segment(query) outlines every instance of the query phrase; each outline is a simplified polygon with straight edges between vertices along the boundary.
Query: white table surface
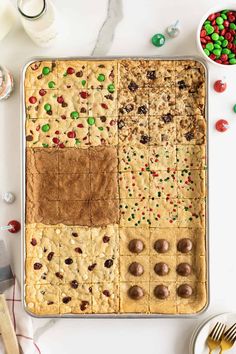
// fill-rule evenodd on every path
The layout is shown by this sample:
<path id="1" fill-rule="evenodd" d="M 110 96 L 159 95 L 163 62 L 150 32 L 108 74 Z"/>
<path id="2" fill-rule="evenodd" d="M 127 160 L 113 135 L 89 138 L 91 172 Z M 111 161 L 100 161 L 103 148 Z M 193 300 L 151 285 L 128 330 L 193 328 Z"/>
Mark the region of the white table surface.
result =
<path id="1" fill-rule="evenodd" d="M 63 319 L 52 321 L 48 324 L 45 320 L 33 319 L 35 329 L 42 354 L 68 354 L 77 353 L 116 354 L 131 352 L 137 354 L 158 354 L 187 354 L 190 335 L 197 324 L 211 314 L 226 311 L 236 311 L 235 259 L 236 239 L 235 225 L 236 215 L 236 114 L 231 110 L 236 101 L 236 68 L 218 68 L 210 64 L 210 83 L 225 76 L 228 84 L 227 92 L 218 95 L 210 87 L 209 135 L 210 141 L 210 274 L 211 301 L 208 311 L 197 319 L 179 319 L 93 320 L 77 319 L 73 320 Z M 42 49 L 35 46 L 23 31 L 19 23 L 0 44 L 0 63 L 8 66 L 15 78 L 15 91 L 8 101 L 0 102 L 0 193 L 9 190 L 16 194 L 18 200 L 12 205 L 6 205 L 0 199 L 0 224 L 5 225 L 10 219 L 20 219 L 20 97 L 19 92 L 20 70 L 24 62 L 34 56 L 67 56 L 90 55 L 94 48 L 101 27 L 106 18 L 109 4 L 114 11 L 121 0 L 66 0 L 53 0 L 63 17 L 62 37 L 54 48 Z M 215 4 L 215 0 L 177 0 L 123 0 L 123 17 L 115 29 L 114 38 L 110 48 L 104 50 L 98 46 L 97 53 L 103 55 L 196 55 L 195 32 L 199 21 L 208 8 Z M 169 40 L 164 47 L 158 49 L 150 44 L 149 39 L 155 32 L 161 32 L 178 18 L 181 23 L 181 34 L 177 39 Z M 5 239 L 8 244 L 13 268 L 20 277 L 20 234 L 14 235 L 3 231 L 0 236 Z M 215 132 L 214 123 L 219 118 L 229 119 L 231 129 L 222 134 Z M 217 0 L 218 4 L 225 8 L 227 0 Z"/>

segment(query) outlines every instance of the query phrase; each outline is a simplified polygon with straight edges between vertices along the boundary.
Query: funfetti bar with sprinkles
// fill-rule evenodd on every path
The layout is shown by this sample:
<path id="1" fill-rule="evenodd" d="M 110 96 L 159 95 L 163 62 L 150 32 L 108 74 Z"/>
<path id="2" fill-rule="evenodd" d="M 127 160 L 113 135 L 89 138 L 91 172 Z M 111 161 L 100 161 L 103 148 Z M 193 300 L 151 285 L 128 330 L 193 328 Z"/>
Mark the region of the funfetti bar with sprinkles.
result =
<path id="1" fill-rule="evenodd" d="M 206 85 L 205 68 L 200 62 L 193 60 L 131 60 L 80 60 L 44 60 L 31 63 L 26 67 L 24 85 L 26 158 L 25 221 L 25 300 L 28 312 L 36 315 L 97 314 L 193 314 L 200 312 L 207 305 L 206 192 Z"/>

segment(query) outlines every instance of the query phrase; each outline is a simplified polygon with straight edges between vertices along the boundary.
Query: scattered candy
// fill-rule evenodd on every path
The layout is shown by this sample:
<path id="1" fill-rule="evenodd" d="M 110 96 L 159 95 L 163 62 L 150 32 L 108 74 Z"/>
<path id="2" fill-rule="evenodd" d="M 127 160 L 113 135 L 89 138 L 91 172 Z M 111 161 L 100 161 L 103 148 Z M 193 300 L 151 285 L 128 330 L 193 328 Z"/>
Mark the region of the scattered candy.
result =
<path id="1" fill-rule="evenodd" d="M 179 22 L 178 20 L 176 23 L 171 25 L 167 27 L 166 31 L 167 35 L 171 38 L 175 38 L 180 34 L 180 30 L 178 26 Z"/>
<path id="2" fill-rule="evenodd" d="M 7 203 L 8 204 L 12 204 L 15 200 L 15 195 L 13 193 L 9 192 L 4 192 L 2 195 L 2 197 L 3 201 Z"/>
<path id="3" fill-rule="evenodd" d="M 224 132 L 229 128 L 229 124 L 228 121 L 224 120 L 225 119 L 221 119 L 217 121 L 215 125 L 216 130 L 220 132 Z"/>
<path id="4" fill-rule="evenodd" d="M 151 39 L 152 44 L 157 47 L 162 47 L 165 43 L 165 37 L 164 35 L 159 33 L 160 34 L 155 34 Z"/>
<path id="5" fill-rule="evenodd" d="M 221 80 L 217 80 L 216 82 L 215 80 L 214 87 L 213 85 L 215 91 L 219 93 L 221 93 L 225 91 L 227 87 L 227 85 L 225 81 Z"/>
<path id="6" fill-rule="evenodd" d="M 17 221 L 15 220 L 11 220 L 10 222 L 9 220 L 8 226 L 12 227 L 8 230 L 11 233 L 15 233 L 19 232 L 21 228 L 21 224 Z"/>
<path id="7" fill-rule="evenodd" d="M 223 11 L 211 14 L 203 24 L 200 33 L 200 39 L 202 47 L 205 53 L 209 58 L 217 63 L 225 65 L 232 65 L 236 64 L 236 11 L 224 10 Z"/>

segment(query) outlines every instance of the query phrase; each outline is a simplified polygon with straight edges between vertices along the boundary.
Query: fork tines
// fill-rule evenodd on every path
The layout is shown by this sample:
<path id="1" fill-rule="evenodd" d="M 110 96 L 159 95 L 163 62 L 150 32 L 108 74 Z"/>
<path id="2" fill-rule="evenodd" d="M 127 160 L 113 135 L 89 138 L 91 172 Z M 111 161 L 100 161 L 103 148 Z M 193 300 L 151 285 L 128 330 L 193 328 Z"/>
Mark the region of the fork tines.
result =
<path id="1" fill-rule="evenodd" d="M 209 337 L 216 341 L 221 341 L 226 327 L 226 325 L 222 323 L 218 322 L 216 324 L 209 335 Z"/>
<path id="2" fill-rule="evenodd" d="M 236 338 L 236 323 L 233 325 L 225 332 L 224 337 L 226 340 L 231 342 L 235 342 Z"/>

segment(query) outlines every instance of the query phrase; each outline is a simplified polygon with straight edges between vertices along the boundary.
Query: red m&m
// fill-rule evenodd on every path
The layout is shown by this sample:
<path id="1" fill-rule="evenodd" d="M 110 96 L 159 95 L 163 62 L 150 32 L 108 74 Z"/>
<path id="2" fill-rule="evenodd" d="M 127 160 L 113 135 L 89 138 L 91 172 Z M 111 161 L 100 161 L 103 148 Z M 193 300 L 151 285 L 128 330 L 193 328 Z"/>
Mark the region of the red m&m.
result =
<path id="1" fill-rule="evenodd" d="M 227 87 L 227 86 L 226 82 L 221 80 L 217 80 L 216 82 L 215 80 L 214 87 L 213 85 L 215 91 L 219 93 L 221 93 L 225 91 Z"/>
<path id="2" fill-rule="evenodd" d="M 217 121 L 215 125 L 216 130 L 220 132 L 224 132 L 229 128 L 229 124 L 227 120 L 221 119 Z"/>

